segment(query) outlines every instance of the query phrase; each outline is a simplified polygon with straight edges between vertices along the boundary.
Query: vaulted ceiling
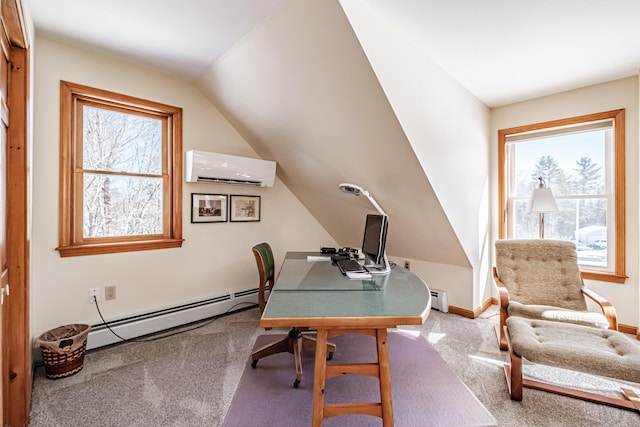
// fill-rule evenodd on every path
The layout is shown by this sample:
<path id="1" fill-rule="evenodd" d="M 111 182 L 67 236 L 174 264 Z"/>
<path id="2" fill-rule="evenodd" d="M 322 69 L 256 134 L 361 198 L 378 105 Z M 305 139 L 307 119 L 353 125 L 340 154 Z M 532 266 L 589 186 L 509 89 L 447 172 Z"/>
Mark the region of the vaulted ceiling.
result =
<path id="1" fill-rule="evenodd" d="M 633 0 L 602 1 L 598 0 L 496 0 L 477 1 L 462 0 L 365 0 L 372 10 L 409 38 L 415 45 L 489 107 L 638 74 L 640 67 L 640 2 Z M 47 37 L 86 46 L 166 70 L 189 79 L 194 79 L 269 14 L 288 1 L 282 0 L 135 0 L 86 1 L 82 0 L 25 0 L 31 10 L 38 33 Z M 308 2 L 328 0 L 296 0 Z"/>

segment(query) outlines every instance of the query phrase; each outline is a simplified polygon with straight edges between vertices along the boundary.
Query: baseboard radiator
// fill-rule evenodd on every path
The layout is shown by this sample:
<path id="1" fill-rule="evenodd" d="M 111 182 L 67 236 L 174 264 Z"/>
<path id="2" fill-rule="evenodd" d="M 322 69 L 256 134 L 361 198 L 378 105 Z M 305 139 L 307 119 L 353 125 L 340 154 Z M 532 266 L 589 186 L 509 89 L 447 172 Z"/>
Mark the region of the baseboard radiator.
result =
<path id="1" fill-rule="evenodd" d="M 167 308 L 125 318 L 108 321 L 109 327 L 123 338 L 130 339 L 162 331 L 245 308 L 258 302 L 258 288 L 229 293 L 195 302 Z M 104 324 L 101 323 L 93 326 L 87 338 L 87 349 L 93 349 L 116 343 L 121 342 Z"/>
<path id="2" fill-rule="evenodd" d="M 439 311 L 443 313 L 448 313 L 449 309 L 448 301 L 447 299 L 447 295 L 445 291 L 435 289 L 431 289 L 432 304 L 432 308 Z"/>

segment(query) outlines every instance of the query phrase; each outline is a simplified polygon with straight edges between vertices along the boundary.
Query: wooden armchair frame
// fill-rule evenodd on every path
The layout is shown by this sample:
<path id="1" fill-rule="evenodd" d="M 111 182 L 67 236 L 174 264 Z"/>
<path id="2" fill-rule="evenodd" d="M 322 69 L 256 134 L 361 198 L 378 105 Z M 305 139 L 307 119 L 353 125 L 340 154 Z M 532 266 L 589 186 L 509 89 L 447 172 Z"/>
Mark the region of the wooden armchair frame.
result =
<path id="1" fill-rule="evenodd" d="M 500 321 L 496 328 L 496 334 L 498 338 L 499 344 L 501 350 L 508 350 L 508 345 L 504 330 L 506 320 L 509 316 L 508 311 L 508 307 L 510 302 L 508 289 L 500 279 L 498 275 L 496 267 L 493 267 L 493 279 L 499 293 L 499 305 Z M 598 305 L 609 323 L 609 329 L 614 330 L 618 330 L 617 314 L 613 305 L 607 300 L 592 290 L 588 288 L 582 282 L 581 291 L 584 296 Z"/>
<path id="2" fill-rule="evenodd" d="M 638 412 L 640 413 L 640 398 L 632 389 L 625 387 L 620 388 L 621 397 L 616 397 L 578 389 L 563 385 L 557 384 L 553 384 L 538 380 L 523 377 L 523 367 L 522 356 L 516 353 L 513 348 L 511 337 L 508 329 L 505 325 L 504 332 L 508 346 L 510 358 L 510 363 L 504 365 L 504 370 L 511 399 L 515 401 L 522 401 L 523 397 L 523 388 L 529 388 L 557 394 L 587 401 Z"/>

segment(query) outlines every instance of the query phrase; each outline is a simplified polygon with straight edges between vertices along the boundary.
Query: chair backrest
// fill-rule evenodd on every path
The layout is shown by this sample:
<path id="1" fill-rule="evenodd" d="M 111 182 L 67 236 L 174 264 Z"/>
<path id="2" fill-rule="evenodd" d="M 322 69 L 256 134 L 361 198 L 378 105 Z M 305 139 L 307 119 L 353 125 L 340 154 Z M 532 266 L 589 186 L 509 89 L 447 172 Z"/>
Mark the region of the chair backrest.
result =
<path id="1" fill-rule="evenodd" d="M 547 305 L 576 310 L 586 310 L 587 306 L 584 297 L 581 292 L 582 280 L 580 274 L 575 246 L 572 242 L 556 240 L 535 239 L 515 239 L 513 240 L 499 240 L 495 242 L 496 256 L 496 269 L 498 276 L 509 292 L 509 299 L 524 304 Z"/>
<path id="2" fill-rule="evenodd" d="M 263 312 L 266 303 L 265 292 L 265 286 L 268 282 L 270 292 L 273 288 L 274 282 L 274 259 L 272 250 L 269 244 L 264 242 L 253 246 L 252 251 L 255 257 L 259 274 L 259 290 L 258 294 L 259 298 L 260 311 Z"/>

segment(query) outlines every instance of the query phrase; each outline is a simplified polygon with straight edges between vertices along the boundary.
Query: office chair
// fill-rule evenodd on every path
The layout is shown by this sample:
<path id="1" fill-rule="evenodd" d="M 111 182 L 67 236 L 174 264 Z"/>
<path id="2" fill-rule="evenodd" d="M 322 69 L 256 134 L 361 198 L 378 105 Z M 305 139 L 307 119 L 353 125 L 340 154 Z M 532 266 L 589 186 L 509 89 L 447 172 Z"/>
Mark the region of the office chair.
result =
<path id="1" fill-rule="evenodd" d="M 259 359 L 275 354 L 286 352 L 290 353 L 294 355 L 296 370 L 296 378 L 293 384 L 294 388 L 298 388 L 302 379 L 302 366 L 301 355 L 302 351 L 311 350 L 315 350 L 316 342 L 315 338 L 302 333 L 308 328 L 298 328 L 294 326 L 289 331 L 287 336 L 275 342 L 266 345 L 252 352 L 252 368 L 256 368 Z M 273 289 L 275 279 L 274 266 L 274 259 L 271 247 L 267 242 L 255 245 L 252 250 L 255 257 L 259 273 L 259 303 L 261 315 L 263 312 L 267 301 L 266 290 L 268 289 L 270 293 Z M 327 350 L 328 354 L 327 359 L 330 361 L 337 347 L 333 344 L 327 343 Z"/>

